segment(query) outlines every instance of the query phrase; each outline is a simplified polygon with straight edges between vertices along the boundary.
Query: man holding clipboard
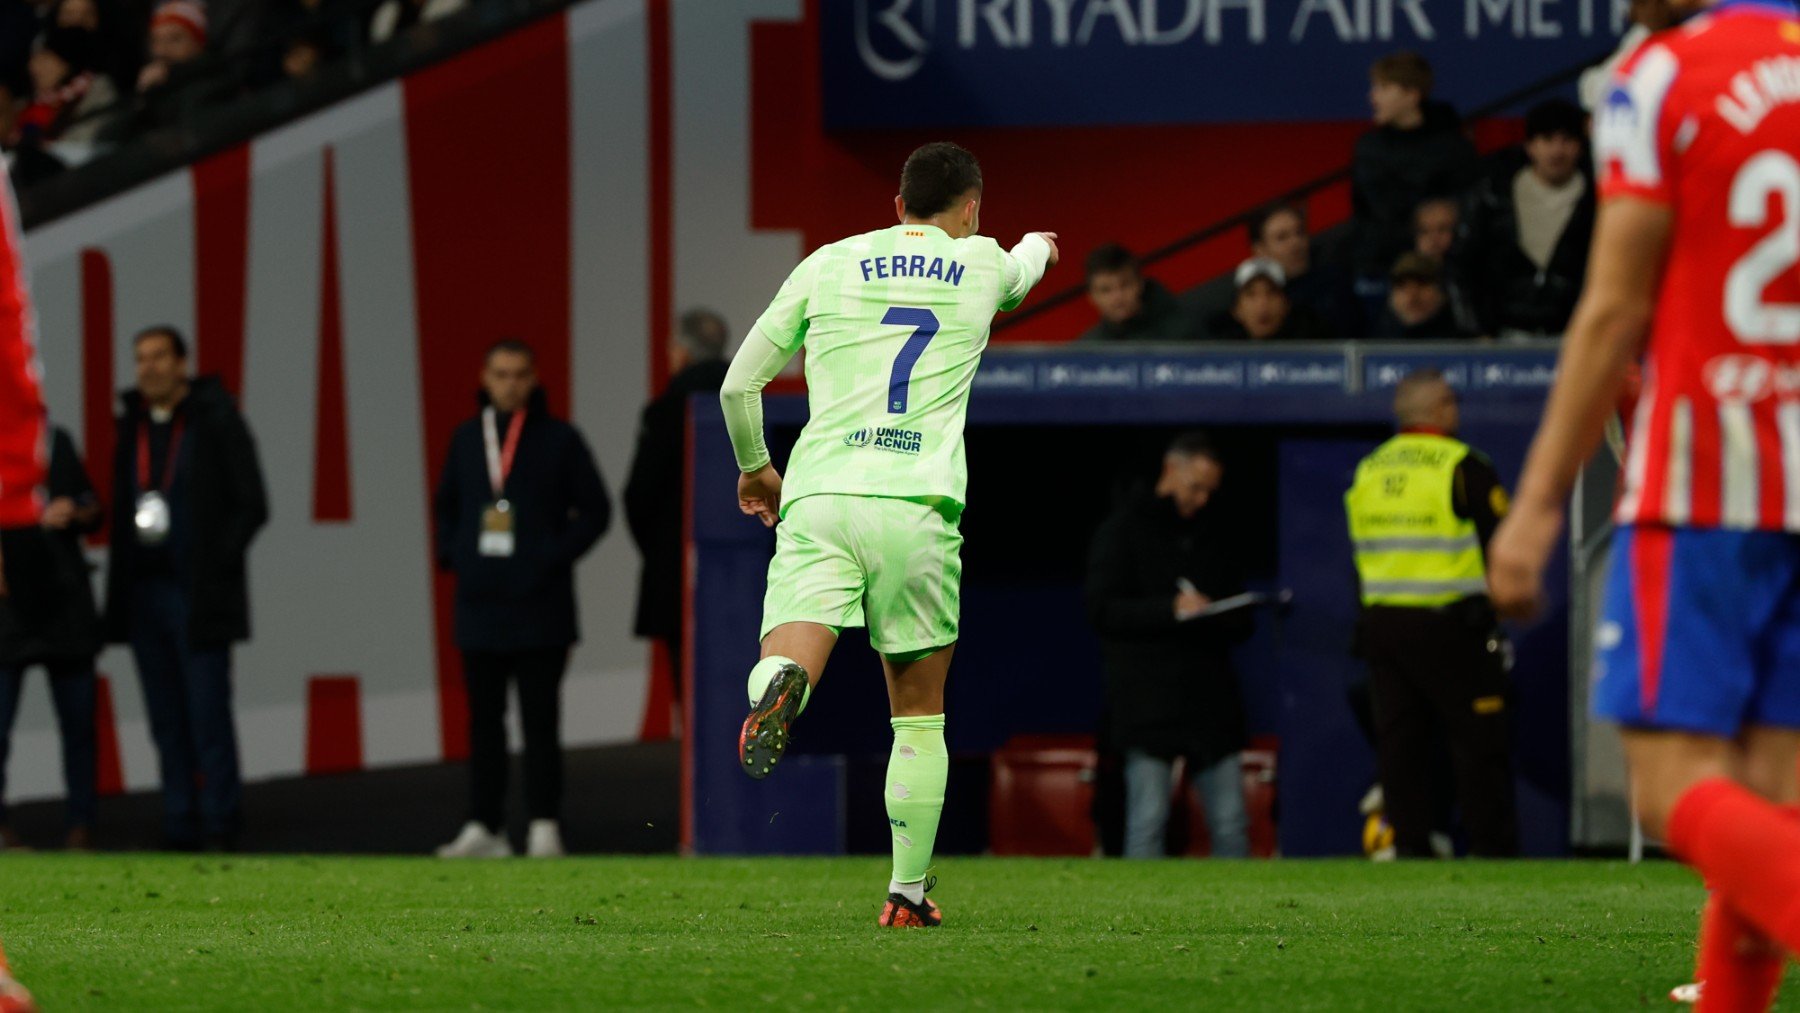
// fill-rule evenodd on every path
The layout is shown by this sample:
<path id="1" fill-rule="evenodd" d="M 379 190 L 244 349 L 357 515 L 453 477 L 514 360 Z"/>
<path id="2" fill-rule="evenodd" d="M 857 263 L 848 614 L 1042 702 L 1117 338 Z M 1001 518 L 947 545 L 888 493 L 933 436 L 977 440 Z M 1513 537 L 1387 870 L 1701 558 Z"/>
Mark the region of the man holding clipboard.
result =
<path id="1" fill-rule="evenodd" d="M 1155 489 L 1141 491 L 1121 504 L 1097 531 L 1091 547 L 1087 591 L 1090 618 L 1100 636 L 1106 680 L 1107 738 L 1124 754 L 1127 801 L 1125 856 L 1132 859 L 1164 856 L 1174 760 L 1180 756 L 1203 799 L 1213 857 L 1245 857 L 1248 853 L 1248 823 L 1239 758 L 1244 742 L 1244 717 L 1230 649 L 1250 634 L 1253 597 L 1243 593 L 1241 567 L 1231 537 L 1208 506 L 1224 475 L 1219 455 L 1205 435 L 1190 433 L 1176 438 L 1167 450 Z"/>

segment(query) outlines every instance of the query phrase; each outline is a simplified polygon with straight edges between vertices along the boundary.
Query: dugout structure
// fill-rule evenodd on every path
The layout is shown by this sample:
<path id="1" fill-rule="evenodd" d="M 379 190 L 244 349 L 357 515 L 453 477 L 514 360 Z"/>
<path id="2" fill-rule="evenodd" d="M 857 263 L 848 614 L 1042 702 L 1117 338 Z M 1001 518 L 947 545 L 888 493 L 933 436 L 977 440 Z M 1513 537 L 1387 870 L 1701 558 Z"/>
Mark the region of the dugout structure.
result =
<path id="1" fill-rule="evenodd" d="M 1279 617 L 1266 613 L 1237 657 L 1252 732 L 1279 738 L 1279 839 L 1282 853 L 1296 857 L 1359 852 L 1358 800 L 1373 779 L 1374 761 L 1344 699 L 1361 670 L 1349 652 L 1357 608 L 1342 498 L 1356 462 L 1391 431 L 1391 389 L 1408 371 L 1440 368 L 1462 397 L 1463 438 L 1492 456 L 1509 488 L 1516 480 L 1554 371 L 1556 345 L 1346 344 L 1251 349 L 1227 346 L 1117 350 L 992 348 L 977 375 L 968 418 L 969 476 L 962 636 L 948 691 L 947 737 L 954 757 L 943 852 L 985 848 L 985 757 L 1015 735 L 1094 733 L 1103 703 L 1097 639 L 1086 623 L 1081 583 L 1087 541 L 1124 480 L 1150 477 L 1167 436 L 1184 428 L 1210 429 L 1226 451 L 1225 503 L 1244 530 L 1252 588 L 1293 590 L 1294 602 Z M 735 509 L 735 465 L 716 402 L 698 396 L 691 407 L 689 534 L 690 649 L 686 653 L 682 841 L 691 852 L 713 854 L 822 853 L 886 850 L 878 778 L 890 744 L 880 668 L 860 634 L 847 631 L 778 771 L 763 782 L 746 778 L 735 759 L 736 735 L 746 709 L 745 675 L 756 660 L 764 577 L 774 535 Z M 1580 723 L 1586 678 L 1571 687 L 1567 553 L 1559 553 L 1548 579 L 1553 599 L 1543 619 L 1516 629 L 1514 754 L 1524 851 L 1535 855 L 1564 854 L 1571 846 L 1572 744 L 1593 749 Z M 764 397 L 777 465 L 807 416 L 804 391 L 792 387 Z"/>

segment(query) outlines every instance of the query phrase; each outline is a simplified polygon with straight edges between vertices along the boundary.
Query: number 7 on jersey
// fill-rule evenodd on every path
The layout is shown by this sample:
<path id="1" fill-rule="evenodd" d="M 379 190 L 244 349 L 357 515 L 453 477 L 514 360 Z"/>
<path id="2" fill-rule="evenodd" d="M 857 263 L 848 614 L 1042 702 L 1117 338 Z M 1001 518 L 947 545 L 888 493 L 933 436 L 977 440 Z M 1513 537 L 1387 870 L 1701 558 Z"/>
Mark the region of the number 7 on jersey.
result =
<path id="1" fill-rule="evenodd" d="M 940 328 L 938 318 L 927 308 L 894 306 L 889 308 L 882 320 L 883 325 L 908 326 L 914 329 L 901 348 L 893 364 L 890 378 L 887 410 L 889 414 L 904 414 L 907 409 L 911 376 L 918 360 Z"/>

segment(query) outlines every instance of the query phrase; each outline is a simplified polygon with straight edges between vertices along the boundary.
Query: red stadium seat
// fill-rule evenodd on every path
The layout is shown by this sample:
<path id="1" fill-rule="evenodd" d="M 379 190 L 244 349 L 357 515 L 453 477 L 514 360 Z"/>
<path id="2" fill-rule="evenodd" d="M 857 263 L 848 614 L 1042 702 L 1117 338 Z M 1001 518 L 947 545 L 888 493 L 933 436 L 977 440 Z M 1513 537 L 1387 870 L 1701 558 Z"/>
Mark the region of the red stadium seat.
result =
<path id="1" fill-rule="evenodd" d="M 995 855 L 1088 856 L 1095 852 L 1095 831 L 1091 812 L 1097 759 L 1094 737 L 1078 735 L 1016 735 L 993 755 L 990 780 L 990 849 Z"/>

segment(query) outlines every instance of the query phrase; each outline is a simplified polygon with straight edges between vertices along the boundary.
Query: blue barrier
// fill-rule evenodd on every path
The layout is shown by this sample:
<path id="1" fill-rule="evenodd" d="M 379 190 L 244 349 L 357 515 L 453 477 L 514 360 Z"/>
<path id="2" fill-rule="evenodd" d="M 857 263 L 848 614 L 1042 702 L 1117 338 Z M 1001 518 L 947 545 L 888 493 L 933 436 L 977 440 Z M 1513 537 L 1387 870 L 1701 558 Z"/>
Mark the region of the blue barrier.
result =
<path id="1" fill-rule="evenodd" d="M 1373 761 L 1344 704 L 1344 690 L 1358 669 L 1348 650 L 1355 612 L 1341 496 L 1356 461 L 1382 437 L 1394 383 L 1412 368 L 1438 367 L 1463 395 L 1464 438 L 1490 455 L 1507 481 L 1515 480 L 1555 367 L 1553 346 L 1427 345 L 1302 346 L 1250 351 L 1237 346 L 1119 351 L 994 349 L 979 370 L 969 411 L 970 440 L 989 430 L 1209 426 L 1273 433 L 1274 584 L 1295 590 L 1295 604 L 1278 625 L 1270 621 L 1238 656 L 1253 730 L 1280 736 L 1280 842 L 1285 855 L 1328 855 L 1358 850 L 1355 803 L 1373 778 Z M 854 801 L 845 802 L 846 763 L 877 763 L 888 747 L 879 668 L 860 637 L 848 633 L 796 734 L 792 762 L 763 783 L 752 782 L 738 770 L 734 741 L 745 710 L 744 677 L 756 659 L 764 576 L 773 534 L 739 513 L 732 498 L 736 469 L 716 401 L 696 397 L 693 408 L 692 504 L 693 578 L 685 816 L 690 849 L 703 853 L 773 853 L 841 850 Z M 1078 580 L 1022 581 L 971 567 L 965 581 L 965 622 L 949 699 L 947 736 L 953 753 L 979 756 L 1018 733 L 1093 731 L 1100 701 L 1097 642 L 1085 625 Z M 1549 575 L 1553 617 L 1518 633 L 1516 746 L 1522 841 L 1526 854 L 1562 854 L 1568 842 L 1567 650 L 1562 559 Z M 1031 508 L 1017 499 L 1037 492 L 981 484 L 981 463 L 972 459 L 970 514 Z M 777 456 L 807 416 L 802 395 L 767 397 L 766 411 Z M 1070 531 L 1077 552 L 1092 531 Z"/>

